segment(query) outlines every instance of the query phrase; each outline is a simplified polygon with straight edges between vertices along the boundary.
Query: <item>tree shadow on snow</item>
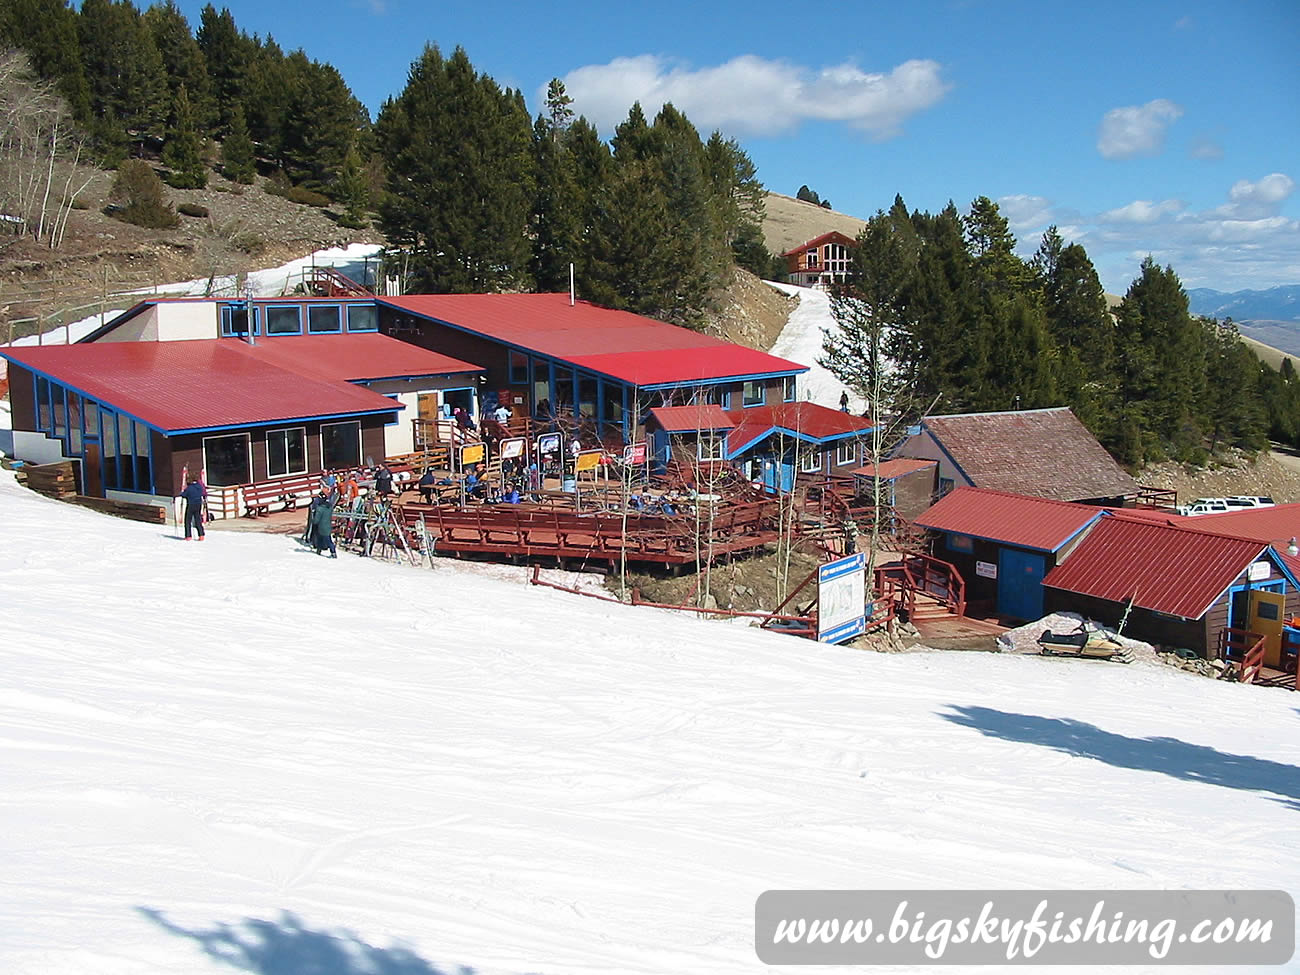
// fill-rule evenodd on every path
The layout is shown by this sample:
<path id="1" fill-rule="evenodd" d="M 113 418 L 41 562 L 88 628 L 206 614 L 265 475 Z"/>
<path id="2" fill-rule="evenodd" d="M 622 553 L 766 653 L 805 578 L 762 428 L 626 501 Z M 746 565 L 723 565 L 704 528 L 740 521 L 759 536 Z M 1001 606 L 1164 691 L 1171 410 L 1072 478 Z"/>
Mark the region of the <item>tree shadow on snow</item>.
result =
<path id="1" fill-rule="evenodd" d="M 1300 768 L 1275 761 L 1228 753 L 1167 737 L 1135 738 L 1113 733 L 1081 721 L 1015 713 L 980 707 L 948 705 L 956 714 L 940 714 L 945 720 L 977 730 L 990 737 L 1048 747 L 1072 755 L 1093 759 L 1116 767 L 1163 773 L 1176 778 L 1236 789 L 1270 793 L 1287 798 L 1275 800 L 1300 811 Z"/>
<path id="2" fill-rule="evenodd" d="M 262 975 L 473 975 L 473 969 L 464 965 L 449 969 L 436 967 L 410 950 L 398 947 L 382 948 L 369 944 L 352 932 L 315 930 L 306 926 L 292 913 L 284 911 L 278 921 L 249 918 L 235 924 L 219 923 L 207 929 L 190 929 L 168 920 L 160 910 L 138 906 L 139 913 L 172 934 L 193 939 L 208 956 L 241 970 Z"/>

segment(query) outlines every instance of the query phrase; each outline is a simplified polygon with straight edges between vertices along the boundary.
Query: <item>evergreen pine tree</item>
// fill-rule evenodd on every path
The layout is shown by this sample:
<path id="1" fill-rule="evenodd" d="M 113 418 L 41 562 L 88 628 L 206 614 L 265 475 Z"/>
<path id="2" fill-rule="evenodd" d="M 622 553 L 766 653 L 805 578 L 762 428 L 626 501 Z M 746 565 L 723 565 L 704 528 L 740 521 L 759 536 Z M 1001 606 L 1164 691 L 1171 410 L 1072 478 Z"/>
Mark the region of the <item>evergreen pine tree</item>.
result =
<path id="1" fill-rule="evenodd" d="M 334 198 L 344 205 L 344 213 L 339 222 L 344 226 L 360 230 L 368 225 L 369 197 L 369 185 L 359 152 L 354 142 L 347 150 L 334 190 Z"/>
<path id="2" fill-rule="evenodd" d="M 169 94 L 174 106 L 177 92 L 182 86 L 186 89 L 196 127 L 205 134 L 215 122 L 215 108 L 205 58 L 191 31 L 190 25 L 174 0 L 148 7 L 143 16 L 161 58 L 169 87 Z"/>
<path id="3" fill-rule="evenodd" d="M 222 143 L 221 152 L 223 173 L 229 179 L 239 183 L 250 184 L 254 181 L 256 166 L 254 147 L 249 135 L 241 105 L 236 104 L 232 113 L 228 134 Z"/>
<path id="4" fill-rule="evenodd" d="M 83 64 L 89 86 L 92 113 L 102 120 L 113 114 L 129 135 L 142 142 L 161 137 L 169 114 L 170 104 L 163 62 L 151 34 L 138 11 L 128 0 L 84 0 L 80 11 L 79 34 Z"/>
<path id="5" fill-rule="evenodd" d="M 43 78 L 55 81 L 75 120 L 84 126 L 91 121 L 90 93 L 82 63 L 78 12 L 68 4 L 68 0 L 4 0 L 0 5 L 0 46 L 17 47 L 26 52 L 35 71 Z"/>
<path id="6" fill-rule="evenodd" d="M 229 130 L 236 105 L 241 102 L 253 46 L 250 40 L 239 32 L 229 9 L 223 8 L 219 14 L 210 2 L 201 11 L 199 28 L 196 34 L 196 42 L 205 59 L 217 116 L 218 134 L 224 136 Z"/>
<path id="7" fill-rule="evenodd" d="M 563 82 L 554 77 L 549 83 L 546 99 L 548 129 L 550 137 L 553 142 L 559 141 L 574 120 L 574 113 L 571 108 L 573 100 L 567 93 Z"/>
<path id="8" fill-rule="evenodd" d="M 492 291 L 514 286 L 526 279 L 529 253 L 526 231 L 532 199 L 532 127 L 520 93 L 501 90 L 491 78 L 477 74 L 462 48 L 446 59 L 431 45 L 412 66 L 404 92 L 385 103 L 374 129 L 388 179 L 386 199 L 380 210 L 381 225 L 391 242 L 409 255 L 417 286 L 436 293 Z"/>
<path id="9" fill-rule="evenodd" d="M 191 189 L 204 188 L 207 184 L 207 169 L 202 157 L 202 144 L 196 127 L 193 110 L 189 101 L 186 87 L 182 84 L 177 91 L 172 117 L 163 151 L 163 163 L 170 171 L 168 181 L 173 187 Z"/>

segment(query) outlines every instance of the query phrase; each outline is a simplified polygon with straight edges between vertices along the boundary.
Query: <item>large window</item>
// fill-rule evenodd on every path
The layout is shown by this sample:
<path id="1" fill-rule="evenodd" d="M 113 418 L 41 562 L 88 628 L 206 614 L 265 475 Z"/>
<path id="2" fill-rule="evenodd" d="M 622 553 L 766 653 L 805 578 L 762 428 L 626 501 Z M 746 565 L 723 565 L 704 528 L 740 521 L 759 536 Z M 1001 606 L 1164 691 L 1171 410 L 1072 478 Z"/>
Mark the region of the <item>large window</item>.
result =
<path id="1" fill-rule="evenodd" d="M 267 455 L 268 475 L 273 477 L 291 474 L 306 473 L 307 467 L 306 428 L 290 428 L 281 430 L 272 430 L 267 433 Z"/>
<path id="2" fill-rule="evenodd" d="M 514 350 L 509 350 L 509 383 L 513 385 L 525 385 L 528 381 L 528 356 L 524 353 Z"/>
<path id="3" fill-rule="evenodd" d="M 204 438 L 203 447 L 207 484 L 214 486 L 233 486 L 252 482 L 249 455 L 249 437 L 246 433 Z"/>
<path id="4" fill-rule="evenodd" d="M 379 324 L 377 307 L 373 305 L 348 305 L 347 310 L 347 331 L 352 332 L 371 332 L 378 331 Z"/>
<path id="5" fill-rule="evenodd" d="M 337 333 L 341 331 L 341 310 L 339 306 L 310 306 L 308 310 L 308 331 L 312 334 Z"/>
<path id="6" fill-rule="evenodd" d="M 294 335 L 302 333 L 301 306 L 293 305 L 291 306 L 267 306 L 266 311 L 266 331 L 268 335 Z"/>
<path id="7" fill-rule="evenodd" d="M 245 304 L 223 306 L 221 310 L 221 332 L 224 337 L 241 337 L 248 336 L 250 312 Z M 259 333 L 256 307 L 251 311 L 252 319 L 252 330 L 254 335 Z"/>
<path id="8" fill-rule="evenodd" d="M 783 402 L 790 402 L 794 401 L 796 394 L 796 380 L 794 376 L 783 377 L 782 383 L 783 397 Z"/>
<path id="9" fill-rule="evenodd" d="M 360 421 L 321 424 L 322 469 L 335 470 L 359 466 L 361 449 Z"/>
<path id="10" fill-rule="evenodd" d="M 837 446 L 836 459 L 837 466 L 841 466 L 854 463 L 857 459 L 857 443 L 853 440 L 841 441 Z"/>
<path id="11" fill-rule="evenodd" d="M 806 473 L 816 473 L 822 470 L 823 463 L 822 452 L 814 448 L 810 448 L 802 457 L 802 461 L 801 470 Z"/>
<path id="12" fill-rule="evenodd" d="M 749 381 L 744 383 L 742 400 L 743 406 L 748 407 L 759 406 L 765 404 L 765 387 L 760 382 Z"/>
<path id="13" fill-rule="evenodd" d="M 36 395 L 37 429 L 41 432 L 49 434 L 53 432 L 53 422 L 51 406 L 51 389 L 49 381 L 42 377 L 36 377 Z"/>

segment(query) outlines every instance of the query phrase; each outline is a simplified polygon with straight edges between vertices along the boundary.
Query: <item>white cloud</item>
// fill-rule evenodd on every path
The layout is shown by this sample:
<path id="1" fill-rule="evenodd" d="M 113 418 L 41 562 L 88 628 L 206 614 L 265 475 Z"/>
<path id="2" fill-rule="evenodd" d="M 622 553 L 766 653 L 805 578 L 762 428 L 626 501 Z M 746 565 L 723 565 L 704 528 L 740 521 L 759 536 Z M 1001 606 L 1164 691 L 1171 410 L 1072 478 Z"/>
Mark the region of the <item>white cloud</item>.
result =
<path id="1" fill-rule="evenodd" d="M 1229 192 L 1230 199 L 1236 204 L 1268 207 L 1272 207 L 1284 201 L 1294 192 L 1295 182 L 1284 173 L 1272 173 L 1255 182 L 1240 180 L 1233 185 Z"/>
<path id="2" fill-rule="evenodd" d="M 1207 137 L 1199 137 L 1189 147 L 1188 152 L 1191 158 L 1203 160 L 1218 160 L 1223 158 L 1224 151 L 1221 145 L 1214 140 Z"/>
<path id="3" fill-rule="evenodd" d="M 1026 231 L 1041 230 L 1051 224 L 1052 211 L 1050 201 L 1043 197 L 1024 194 L 1014 194 L 1001 197 L 996 201 L 1001 214 L 1008 222 L 1009 228 L 1019 237 Z"/>
<path id="4" fill-rule="evenodd" d="M 1143 224 L 1152 223 L 1166 216 L 1176 214 L 1184 209 L 1185 204 L 1176 200 L 1166 200 L 1158 203 L 1142 200 L 1137 200 L 1125 206 L 1102 213 L 1097 220 L 1103 223 L 1132 223 Z"/>
<path id="5" fill-rule="evenodd" d="M 1119 159 L 1158 154 L 1162 148 L 1167 128 L 1184 113 L 1180 107 L 1167 99 L 1157 99 L 1140 106 L 1131 106 L 1112 109 L 1104 116 L 1099 128 L 1097 149 L 1104 158 Z"/>
<path id="6" fill-rule="evenodd" d="M 633 102 L 639 101 L 648 119 L 667 101 L 682 111 L 703 133 L 718 128 L 732 135 L 771 135 L 795 130 L 806 120 L 843 122 L 880 140 L 898 136 L 906 119 L 937 104 L 951 86 L 941 78 L 941 65 L 931 60 L 908 60 L 886 73 L 866 72 L 849 62 L 816 70 L 746 54 L 714 67 L 695 68 L 649 54 L 578 68 L 562 78 L 576 110 L 607 134 L 624 119 Z M 537 100 L 544 102 L 544 89 Z"/>

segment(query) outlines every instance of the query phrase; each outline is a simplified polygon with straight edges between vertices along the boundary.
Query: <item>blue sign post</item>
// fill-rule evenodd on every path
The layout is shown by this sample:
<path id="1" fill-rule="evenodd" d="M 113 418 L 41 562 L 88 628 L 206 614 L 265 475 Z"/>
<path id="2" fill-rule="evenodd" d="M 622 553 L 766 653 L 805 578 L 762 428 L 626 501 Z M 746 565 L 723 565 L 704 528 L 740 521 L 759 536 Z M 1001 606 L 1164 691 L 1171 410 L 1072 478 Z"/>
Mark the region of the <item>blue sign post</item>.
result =
<path id="1" fill-rule="evenodd" d="M 866 604 L 865 553 L 859 552 L 822 565 L 818 573 L 818 642 L 841 643 L 865 633 L 866 624 Z"/>

